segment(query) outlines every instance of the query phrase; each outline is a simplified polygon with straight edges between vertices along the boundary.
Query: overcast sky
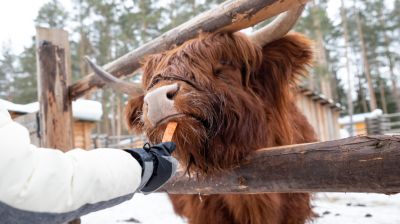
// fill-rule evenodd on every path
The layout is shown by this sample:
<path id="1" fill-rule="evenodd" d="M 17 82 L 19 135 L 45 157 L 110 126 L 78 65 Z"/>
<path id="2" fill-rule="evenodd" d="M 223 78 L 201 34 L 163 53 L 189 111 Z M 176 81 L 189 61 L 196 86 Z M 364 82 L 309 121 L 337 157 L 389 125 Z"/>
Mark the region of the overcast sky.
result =
<path id="1" fill-rule="evenodd" d="M 21 52 L 24 46 L 28 45 L 30 42 L 31 36 L 35 35 L 35 29 L 33 21 L 37 15 L 37 13 L 41 6 L 51 0 L 2 0 L 0 3 L 0 26 L 2 30 L 0 33 L 0 46 L 10 43 L 11 41 L 13 49 L 17 52 Z M 330 17 L 339 19 L 338 10 L 340 6 L 340 0 L 330 0 L 328 3 L 328 13 Z M 72 5 L 71 0 L 59 0 L 68 11 L 72 10 Z M 394 1 L 395 0 L 385 0 L 388 6 L 392 6 Z M 167 0 L 159 0 L 163 2 Z"/>
<path id="2" fill-rule="evenodd" d="M 38 11 L 42 5 L 50 1 L 48 0 L 3 0 L 0 3 L 0 26 L 2 30 L 0 33 L 0 47 L 11 42 L 13 49 L 17 52 L 21 52 L 24 46 L 28 45 L 32 36 L 35 35 L 35 29 L 33 20 L 36 18 Z M 60 0 L 64 6 L 68 9 L 72 6 L 69 0 Z"/>
<path id="3" fill-rule="evenodd" d="M 22 51 L 24 46 L 26 46 L 31 42 L 31 38 L 35 33 L 35 29 L 33 20 L 37 17 L 37 13 L 41 6 L 51 0 L 14 0 L 8 1 L 4 0 L 0 2 L 0 26 L 2 30 L 0 33 L 0 46 L 7 45 L 11 43 L 14 51 L 18 53 Z M 60 0 L 64 7 L 68 10 L 72 9 L 71 0 Z M 334 12 L 333 8 L 337 8 L 339 1 L 333 0 L 331 5 L 328 10 Z"/>

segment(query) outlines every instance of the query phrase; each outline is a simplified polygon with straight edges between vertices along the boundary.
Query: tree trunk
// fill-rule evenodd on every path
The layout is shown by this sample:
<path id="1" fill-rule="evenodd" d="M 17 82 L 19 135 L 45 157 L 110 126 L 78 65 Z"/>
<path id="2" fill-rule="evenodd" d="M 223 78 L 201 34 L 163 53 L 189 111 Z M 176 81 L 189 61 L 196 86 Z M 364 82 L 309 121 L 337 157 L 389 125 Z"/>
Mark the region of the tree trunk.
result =
<path id="1" fill-rule="evenodd" d="M 362 75 L 358 70 L 358 83 L 360 95 L 360 98 L 363 111 L 361 112 L 366 113 L 369 111 L 368 106 L 365 95 L 363 90 L 362 81 Z"/>
<path id="2" fill-rule="evenodd" d="M 325 95 L 328 99 L 332 99 L 332 94 L 331 85 L 330 74 L 328 74 L 328 65 L 326 53 L 326 48 L 325 50 L 324 44 L 323 35 L 321 31 L 321 23 L 320 18 L 318 14 L 318 8 L 314 0 L 313 0 L 312 5 L 312 14 L 314 31 L 316 36 L 316 45 L 317 51 L 316 51 L 318 67 L 323 68 L 320 70 L 324 72 L 324 74 L 317 74 L 320 78 L 321 93 Z"/>
<path id="3" fill-rule="evenodd" d="M 110 103 L 109 108 L 111 117 L 110 118 L 110 125 L 111 131 L 110 135 L 113 136 L 117 135 L 116 134 L 116 116 L 115 103 L 116 97 L 114 92 L 111 92 L 109 96 L 108 101 Z"/>
<path id="4" fill-rule="evenodd" d="M 117 94 L 116 97 L 117 101 L 116 102 L 117 106 L 117 110 L 116 115 L 117 113 L 116 128 L 116 134 L 118 142 L 120 141 L 120 139 L 122 132 L 122 120 L 123 116 L 122 115 L 122 111 L 121 94 Z"/>
<path id="5" fill-rule="evenodd" d="M 397 111 L 400 111 L 400 101 L 399 92 L 397 84 L 397 78 L 395 73 L 394 72 L 394 67 L 393 58 L 389 48 L 390 44 L 390 41 L 387 33 L 385 28 L 385 24 L 382 13 L 381 8 L 378 10 L 379 16 L 378 14 L 380 25 L 383 29 L 382 33 L 384 38 L 384 41 L 385 55 L 388 61 L 389 66 L 389 70 L 392 88 L 392 90 L 396 106 Z"/>
<path id="6" fill-rule="evenodd" d="M 380 75 L 378 75 L 379 89 L 380 91 L 381 105 L 384 113 L 386 114 L 388 113 L 386 99 L 384 87 L 384 85 L 382 81 L 382 79 Z"/>
<path id="7" fill-rule="evenodd" d="M 82 30 L 80 32 L 79 51 L 79 60 L 80 60 L 79 64 L 79 68 L 80 72 L 79 77 L 81 77 L 89 72 L 89 69 L 87 64 L 84 59 L 84 56 L 87 55 L 88 50 L 90 45 L 85 33 L 84 34 Z"/>
<path id="8" fill-rule="evenodd" d="M 370 105 L 371 111 L 377 109 L 377 106 L 375 93 L 370 72 L 370 67 L 367 54 L 367 49 L 365 41 L 362 27 L 362 23 L 357 10 L 355 14 L 356 15 L 356 19 L 357 29 L 361 43 L 362 57 L 363 58 L 364 72 L 368 85 L 368 89 L 370 97 Z"/>
<path id="9" fill-rule="evenodd" d="M 345 55 L 346 64 L 347 78 L 348 88 L 347 93 L 348 113 L 348 115 L 350 119 L 350 124 L 349 133 L 352 137 L 354 133 L 353 128 L 353 114 L 354 108 L 353 110 L 352 89 L 352 82 L 350 68 L 348 51 L 349 35 L 348 30 L 347 15 L 345 6 L 343 0 L 341 0 L 341 14 L 342 24 L 344 33 L 344 37 L 345 43 L 344 41 Z"/>
<path id="10" fill-rule="evenodd" d="M 383 79 L 381 76 L 380 71 L 379 72 L 380 64 L 378 60 L 377 65 L 377 67 L 378 81 L 380 95 L 380 99 L 383 112 L 386 114 L 388 113 L 386 98 L 385 87 Z M 379 56 L 375 56 L 376 58 Z"/>
<path id="11" fill-rule="evenodd" d="M 107 95 L 107 90 L 103 90 L 102 93 L 102 100 L 101 98 L 103 114 L 102 123 L 103 123 L 102 128 L 102 133 L 109 135 L 110 133 L 110 128 L 109 122 L 110 124 L 109 113 L 109 107 L 108 109 L 107 104 L 109 101 Z"/>

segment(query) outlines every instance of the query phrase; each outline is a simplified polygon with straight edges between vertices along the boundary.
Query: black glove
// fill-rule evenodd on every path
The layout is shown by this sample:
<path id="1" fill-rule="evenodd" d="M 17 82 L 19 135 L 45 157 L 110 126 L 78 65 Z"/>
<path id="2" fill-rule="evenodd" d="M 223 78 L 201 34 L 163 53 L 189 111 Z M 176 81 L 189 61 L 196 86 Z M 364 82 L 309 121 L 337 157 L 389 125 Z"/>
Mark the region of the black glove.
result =
<path id="1" fill-rule="evenodd" d="M 147 143 L 145 144 L 143 148 L 125 149 L 125 151 L 131 154 L 139 163 L 142 167 L 142 180 L 138 190 L 139 191 L 145 194 L 155 191 L 165 184 L 168 180 L 174 176 L 178 163 L 176 159 L 170 155 L 175 150 L 176 146 L 174 142 L 165 142 L 157 145 L 151 146 Z"/>

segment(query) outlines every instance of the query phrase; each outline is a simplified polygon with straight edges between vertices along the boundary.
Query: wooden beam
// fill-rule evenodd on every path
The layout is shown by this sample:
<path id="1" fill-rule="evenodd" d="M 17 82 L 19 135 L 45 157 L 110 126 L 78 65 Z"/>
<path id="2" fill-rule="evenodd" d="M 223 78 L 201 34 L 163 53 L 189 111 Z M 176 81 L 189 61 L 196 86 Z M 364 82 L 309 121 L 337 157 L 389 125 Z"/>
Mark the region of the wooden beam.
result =
<path id="1" fill-rule="evenodd" d="M 72 113 L 72 106 L 68 96 L 68 85 L 70 78 L 69 70 L 67 67 L 68 60 L 66 56 L 66 51 L 68 44 L 68 33 L 65 31 L 54 29 L 37 28 L 38 64 L 37 71 L 38 77 L 38 96 L 40 107 L 39 113 L 40 119 L 40 130 L 41 146 L 59 149 L 66 151 L 73 148 Z M 58 45 L 54 43 L 59 43 Z"/>
<path id="2" fill-rule="evenodd" d="M 122 77 L 131 74 L 140 67 L 140 61 L 144 56 L 168 50 L 172 46 L 181 44 L 187 40 L 195 37 L 201 32 L 211 32 L 220 31 L 235 32 L 254 25 L 265 20 L 306 2 L 308 0 L 287 0 L 283 1 L 279 0 L 230 0 L 218 6 L 165 33 L 157 38 L 115 60 L 105 65 L 104 68 L 110 73 L 117 77 Z M 70 95 L 72 99 L 76 99 L 84 95 L 98 87 L 102 87 L 105 83 L 99 78 L 92 73 L 70 87 Z"/>
<path id="3" fill-rule="evenodd" d="M 325 142 L 295 145 L 262 149 L 255 152 L 238 167 L 229 172 L 223 173 L 207 178 L 200 178 L 184 176 L 180 173 L 161 190 L 173 194 L 217 194 L 234 193 L 247 194 L 273 192 L 370 192 L 390 194 L 400 192 L 400 136 L 361 136 Z"/>

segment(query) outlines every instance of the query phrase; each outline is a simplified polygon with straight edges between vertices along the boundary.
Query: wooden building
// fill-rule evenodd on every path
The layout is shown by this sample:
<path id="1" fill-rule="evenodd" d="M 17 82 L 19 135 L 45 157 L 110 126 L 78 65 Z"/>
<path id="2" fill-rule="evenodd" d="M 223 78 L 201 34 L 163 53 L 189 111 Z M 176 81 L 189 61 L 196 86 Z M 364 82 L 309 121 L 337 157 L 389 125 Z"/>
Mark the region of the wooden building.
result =
<path id="1" fill-rule="evenodd" d="M 81 100 L 74 101 L 72 106 L 74 122 L 73 126 L 74 136 L 74 147 L 79 148 L 86 149 L 90 149 L 92 146 L 92 141 L 91 136 L 93 131 L 95 127 L 95 123 L 101 119 L 102 113 L 102 107 L 100 103 L 96 101 L 86 100 L 79 99 Z M 36 145 L 40 146 L 39 136 L 38 132 L 39 128 L 38 121 L 38 113 L 37 113 L 39 106 L 37 102 L 32 103 L 23 105 L 19 104 L 15 104 L 11 102 L 0 99 L 0 105 L 4 106 L 10 113 L 13 119 L 19 123 L 23 125 L 29 130 L 31 138 L 31 142 Z"/>
<path id="2" fill-rule="evenodd" d="M 377 118 L 381 117 L 383 118 L 388 115 L 383 115 L 383 111 L 380 109 L 376 109 L 376 110 L 366 113 L 355 114 L 352 116 L 352 120 L 350 123 L 350 118 L 349 116 L 345 116 L 339 119 L 339 123 L 341 130 L 342 130 L 347 133 L 344 134 L 350 135 L 350 127 L 352 127 L 353 135 L 353 136 L 358 135 L 364 135 L 371 134 L 373 133 L 368 133 L 366 120 L 369 119 Z M 374 133 L 377 134 L 385 134 L 383 133 Z"/>
<path id="3" fill-rule="evenodd" d="M 320 141 L 325 141 L 332 140 L 340 138 L 340 128 L 338 120 L 339 120 L 340 112 L 342 109 L 341 105 L 326 97 L 322 94 L 315 92 L 303 87 L 299 87 L 299 92 L 296 97 L 297 105 L 304 114 L 317 133 Z"/>

